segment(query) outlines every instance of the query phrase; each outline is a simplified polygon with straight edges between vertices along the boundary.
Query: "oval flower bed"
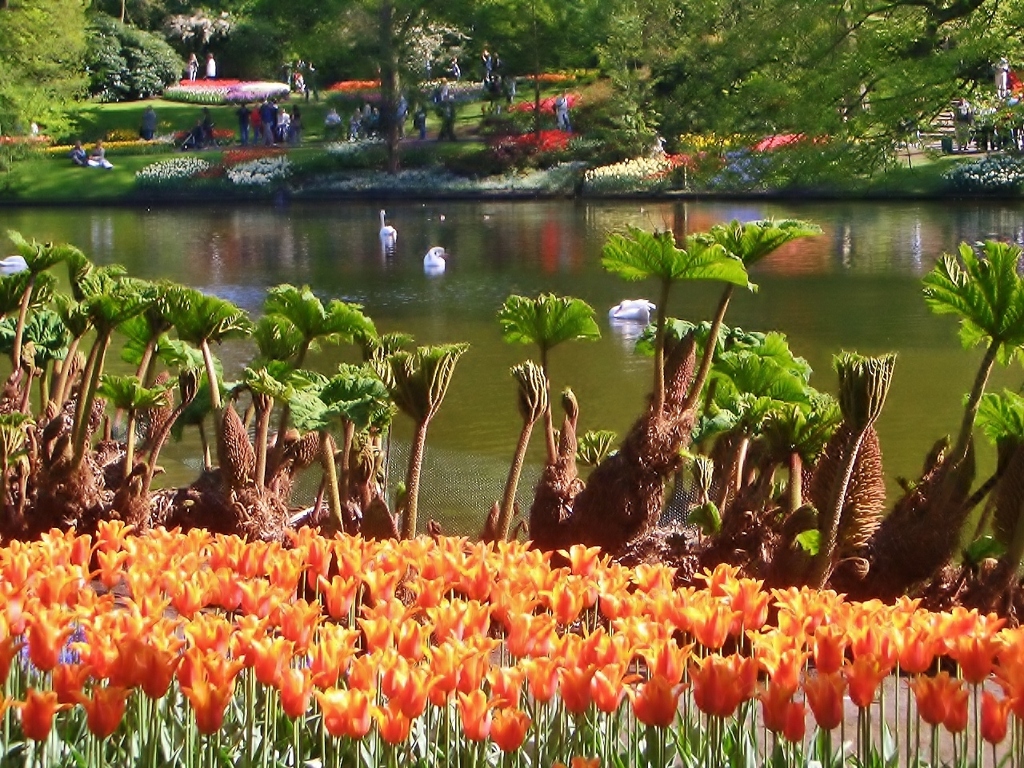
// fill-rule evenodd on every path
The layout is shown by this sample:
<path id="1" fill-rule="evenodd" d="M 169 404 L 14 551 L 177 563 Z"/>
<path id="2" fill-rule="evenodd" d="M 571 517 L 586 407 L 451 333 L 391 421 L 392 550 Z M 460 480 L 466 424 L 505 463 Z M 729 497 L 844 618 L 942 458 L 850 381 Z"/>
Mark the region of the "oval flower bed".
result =
<path id="1" fill-rule="evenodd" d="M 213 80 L 181 80 L 178 85 L 167 87 L 163 93 L 163 98 L 174 101 L 213 105 L 231 103 L 260 102 L 267 98 L 276 100 L 288 98 L 290 92 L 289 85 L 278 82 L 217 79 Z"/>
<path id="2" fill-rule="evenodd" d="M 673 569 L 652 564 L 625 568 L 580 545 L 553 557 L 519 543 L 473 544 L 462 538 L 371 541 L 349 537 L 326 539 L 306 528 L 293 533 L 289 546 L 244 541 L 199 530 L 131 536 L 121 523 L 101 523 L 95 537 L 51 532 L 39 541 L 0 548 L 0 682 L 5 746 L 33 765 L 319 765 L 549 765 L 585 761 L 590 765 L 798 765 L 939 764 L 938 735 L 943 731 L 956 764 L 979 761 L 983 750 L 998 765 L 1024 744 L 1024 631 L 975 612 L 928 613 L 908 599 L 893 605 L 848 602 L 834 592 L 794 588 L 768 591 L 724 565 L 697 576 L 698 586 L 677 587 Z"/>

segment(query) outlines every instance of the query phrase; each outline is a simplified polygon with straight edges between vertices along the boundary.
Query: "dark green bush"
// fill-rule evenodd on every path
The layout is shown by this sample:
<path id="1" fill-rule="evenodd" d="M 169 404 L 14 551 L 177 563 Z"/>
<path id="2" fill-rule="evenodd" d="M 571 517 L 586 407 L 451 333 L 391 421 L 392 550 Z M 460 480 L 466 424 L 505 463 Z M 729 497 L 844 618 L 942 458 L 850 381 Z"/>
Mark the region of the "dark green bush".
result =
<path id="1" fill-rule="evenodd" d="M 165 41 L 153 34 L 127 26 L 106 15 L 98 14 L 91 19 L 88 34 L 87 66 L 90 77 L 90 92 L 105 102 L 128 101 L 152 96 L 161 92 L 166 85 L 180 79 L 185 63 Z"/>

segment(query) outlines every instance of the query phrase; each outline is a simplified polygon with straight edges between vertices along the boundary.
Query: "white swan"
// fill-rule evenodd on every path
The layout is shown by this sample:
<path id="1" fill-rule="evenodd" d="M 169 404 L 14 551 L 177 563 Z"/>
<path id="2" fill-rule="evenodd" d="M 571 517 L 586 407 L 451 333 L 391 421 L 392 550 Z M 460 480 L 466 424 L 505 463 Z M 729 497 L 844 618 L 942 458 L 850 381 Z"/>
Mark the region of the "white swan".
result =
<path id="1" fill-rule="evenodd" d="M 385 224 L 385 217 L 386 213 L 383 209 L 379 211 L 381 229 L 379 235 L 382 247 L 389 250 L 394 249 L 397 242 L 397 230 L 392 226 Z"/>
<path id="2" fill-rule="evenodd" d="M 609 310 L 609 320 L 640 322 L 646 324 L 650 322 L 651 314 L 656 308 L 655 304 L 645 299 L 639 299 L 635 300 L 624 300 Z"/>
<path id="3" fill-rule="evenodd" d="M 445 258 L 447 254 L 443 247 L 433 247 L 427 253 L 424 258 L 423 264 L 425 272 L 430 275 L 434 275 L 444 273 L 446 266 Z"/>
<path id="4" fill-rule="evenodd" d="M 28 265 L 25 259 L 19 255 L 13 255 L 0 260 L 0 276 L 5 276 L 28 270 Z"/>

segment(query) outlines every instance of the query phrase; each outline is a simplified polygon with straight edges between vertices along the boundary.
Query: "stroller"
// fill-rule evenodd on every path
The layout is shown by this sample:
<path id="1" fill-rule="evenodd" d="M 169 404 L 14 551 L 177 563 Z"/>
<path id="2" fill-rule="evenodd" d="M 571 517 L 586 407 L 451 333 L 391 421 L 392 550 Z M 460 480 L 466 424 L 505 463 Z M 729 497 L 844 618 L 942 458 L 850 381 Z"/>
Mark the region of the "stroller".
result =
<path id="1" fill-rule="evenodd" d="M 180 147 L 182 151 L 201 149 L 206 145 L 206 132 L 201 124 L 197 124 L 186 136 Z"/>

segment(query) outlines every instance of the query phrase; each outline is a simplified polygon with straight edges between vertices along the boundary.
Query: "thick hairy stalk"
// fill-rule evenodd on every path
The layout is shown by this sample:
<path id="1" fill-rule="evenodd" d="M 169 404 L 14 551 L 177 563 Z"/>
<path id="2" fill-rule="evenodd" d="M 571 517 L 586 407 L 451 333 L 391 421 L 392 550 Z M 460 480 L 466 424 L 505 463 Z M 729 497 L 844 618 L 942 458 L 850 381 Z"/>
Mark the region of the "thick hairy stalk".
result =
<path id="1" fill-rule="evenodd" d="M 255 481 L 258 488 L 264 489 L 266 484 L 267 446 L 271 413 L 273 405 L 273 399 L 267 396 L 254 393 L 253 397 L 256 413 L 256 430 L 255 434 L 256 466 Z"/>
<path id="2" fill-rule="evenodd" d="M 327 493 L 331 524 L 334 531 L 344 531 L 344 526 L 342 509 L 335 458 L 335 442 L 330 432 L 323 430 L 320 438 L 321 460 L 324 472 Z"/>
<path id="3" fill-rule="evenodd" d="M 844 418 L 844 423 L 851 431 L 847 449 L 835 478 L 819 521 L 820 540 L 818 553 L 813 563 L 809 581 L 812 586 L 823 587 L 835 565 L 834 559 L 842 515 L 854 470 L 865 435 L 881 413 L 892 380 L 895 358 L 892 354 L 877 358 L 870 358 L 849 354 L 837 356 L 836 367 L 839 375 L 840 405 Z"/>
<path id="4" fill-rule="evenodd" d="M 690 389 L 681 407 L 681 411 L 687 411 L 693 408 L 697 402 L 711 369 L 718 338 L 734 289 L 734 285 L 729 285 L 724 289 L 711 325 L 699 367 Z"/>
<path id="5" fill-rule="evenodd" d="M 74 361 L 83 336 L 75 336 L 69 345 L 67 354 L 61 364 L 61 365 L 52 389 L 52 400 L 58 409 L 62 406 L 66 398 L 68 381 L 71 373 L 75 366 Z"/>
<path id="6" fill-rule="evenodd" d="M 424 420 L 416 423 L 411 449 L 406 480 L 407 500 L 405 514 L 402 521 L 401 535 L 403 539 L 409 539 L 415 537 L 417 528 L 418 500 L 428 422 Z"/>
<path id="7" fill-rule="evenodd" d="M 511 373 L 518 383 L 518 405 L 523 425 L 506 482 L 500 507 L 495 532 L 502 541 L 508 538 L 512 520 L 517 489 L 534 424 L 543 413 L 548 412 L 548 381 L 543 369 L 531 361 L 512 367 Z"/>
<path id="8" fill-rule="evenodd" d="M 31 297 L 35 284 L 35 275 L 29 281 L 23 296 L 19 309 L 19 313 L 16 326 L 12 352 L 12 366 L 14 370 L 18 370 L 21 365 L 24 331 L 26 323 L 28 310 L 31 302 Z"/>
<path id="9" fill-rule="evenodd" d="M 794 451 L 790 453 L 788 465 L 789 475 L 787 501 L 787 511 L 791 514 L 797 510 L 802 504 L 803 491 L 802 488 L 802 476 L 803 466 L 802 459 L 798 451 Z"/>
<path id="10" fill-rule="evenodd" d="M 82 385 L 88 387 L 80 397 L 79 404 L 81 409 L 80 413 L 76 409 L 76 430 L 73 445 L 73 457 L 72 464 L 75 469 L 81 466 L 89 436 L 89 423 L 96 392 L 103 369 L 106 353 L 109 346 L 111 334 L 107 332 L 98 336 L 93 349 L 96 354 L 92 361 L 93 365 L 88 381 L 83 375 Z"/>
<path id="11" fill-rule="evenodd" d="M 972 436 L 975 422 L 982 397 L 996 360 L 1000 343 L 994 340 L 989 345 L 977 372 L 972 388 L 967 400 L 961 426 L 956 443 L 950 457 L 950 462 L 954 465 L 960 463 L 967 453 Z"/>
<path id="12" fill-rule="evenodd" d="M 133 470 L 136 439 L 136 434 L 137 412 L 135 409 L 128 409 L 127 417 L 126 454 L 123 476 L 126 480 Z"/>
<path id="13" fill-rule="evenodd" d="M 213 356 L 207 340 L 204 338 L 201 344 L 201 348 L 211 393 L 211 402 L 212 408 L 215 414 L 219 415 L 222 405 L 219 388 L 219 384 L 214 364 Z"/>

